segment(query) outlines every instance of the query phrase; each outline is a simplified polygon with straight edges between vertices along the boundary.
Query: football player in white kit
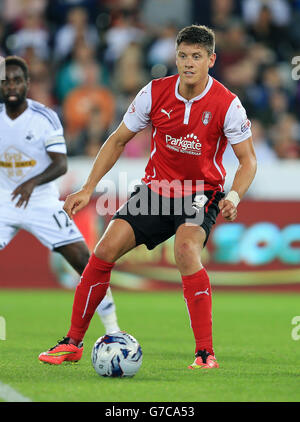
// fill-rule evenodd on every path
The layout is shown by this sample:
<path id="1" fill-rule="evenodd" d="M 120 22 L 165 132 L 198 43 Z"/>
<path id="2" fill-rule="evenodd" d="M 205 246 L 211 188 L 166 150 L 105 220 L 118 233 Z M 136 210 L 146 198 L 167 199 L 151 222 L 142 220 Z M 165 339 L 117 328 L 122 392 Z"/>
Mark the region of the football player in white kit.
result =
<path id="1" fill-rule="evenodd" d="M 74 223 L 62 209 L 64 202 L 59 200 L 59 193 L 53 181 L 67 172 L 67 152 L 61 123 L 56 113 L 40 103 L 27 98 L 29 83 L 28 67 L 25 61 L 17 56 L 10 56 L 5 59 L 5 80 L 1 81 L 0 127 L 0 250 L 4 248 L 21 228 L 33 234 L 43 244 L 52 251 L 60 253 L 80 275 L 87 264 L 90 254 L 82 235 Z M 110 290 L 97 309 L 97 310 L 107 333 L 120 330 L 118 326 L 113 298 Z"/>

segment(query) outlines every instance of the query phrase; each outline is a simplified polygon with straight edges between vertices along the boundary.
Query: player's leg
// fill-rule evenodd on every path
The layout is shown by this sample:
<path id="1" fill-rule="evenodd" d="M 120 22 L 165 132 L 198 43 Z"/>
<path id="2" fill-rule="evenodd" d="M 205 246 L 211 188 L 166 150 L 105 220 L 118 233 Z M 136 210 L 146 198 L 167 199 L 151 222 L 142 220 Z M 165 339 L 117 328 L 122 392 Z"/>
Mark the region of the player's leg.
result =
<path id="1" fill-rule="evenodd" d="M 4 249 L 16 234 L 17 233 L 17 229 L 14 227 L 12 227 L 3 223 L 0 220 L 0 251 Z"/>
<path id="2" fill-rule="evenodd" d="M 184 296 L 188 310 L 191 324 L 195 339 L 195 345 L 196 359 L 194 363 L 190 368 L 203 368 L 218 367 L 214 355 L 212 336 L 212 312 L 211 289 L 209 278 L 207 273 L 201 262 L 201 253 L 207 236 L 205 231 L 202 227 L 183 224 L 178 227 L 176 233 L 174 247 L 175 260 L 182 277 L 183 289 Z"/>
<path id="3" fill-rule="evenodd" d="M 81 281 L 76 288 L 72 311 L 71 326 L 65 338 L 55 346 L 39 356 L 41 361 L 53 364 L 59 364 L 68 360 L 76 361 L 81 358 L 83 350 L 82 340 L 87 330 L 95 310 L 106 294 L 109 284 L 111 271 L 117 259 L 136 246 L 135 234 L 132 228 L 128 222 L 120 219 L 116 219 L 111 221 L 105 232 L 97 245 L 86 266 L 81 277 Z"/>
<path id="4" fill-rule="evenodd" d="M 60 253 L 81 276 L 88 262 L 90 255 L 87 245 L 84 241 L 81 241 L 68 244 L 54 249 L 54 251 Z M 116 309 L 112 294 L 110 288 L 108 288 L 107 293 L 99 305 L 96 310 L 105 328 L 106 333 L 110 333 L 116 331 L 120 331 L 117 320 Z"/>
<path id="5" fill-rule="evenodd" d="M 111 271 L 117 259 L 136 246 L 134 231 L 128 222 L 120 219 L 116 219 L 111 221 L 99 242 L 96 246 L 82 275 L 81 281 L 77 287 L 74 300 L 71 322 L 71 326 L 67 336 L 77 344 L 83 339 L 96 308 L 104 297 L 109 286 Z"/>
<path id="6" fill-rule="evenodd" d="M 90 253 L 86 244 L 83 240 L 71 243 L 58 247 L 54 248 L 53 251 L 61 254 L 75 270 L 80 276 L 88 262 L 90 255 Z"/>
<path id="7" fill-rule="evenodd" d="M 20 220 L 20 213 L 18 209 L 14 205 L 10 199 L 1 198 L 0 215 L 0 250 L 4 249 L 9 243 L 17 233 Z"/>
<path id="8" fill-rule="evenodd" d="M 149 200 L 151 192 L 146 186 L 141 196 L 137 196 L 138 189 L 132 195 L 130 199 L 118 210 L 95 249 L 82 275 L 81 281 L 77 286 L 74 299 L 70 330 L 69 330 L 65 339 L 53 348 L 40 356 L 40 360 L 58 364 L 65 360 L 79 360 L 83 349 L 81 340 L 82 340 L 88 327 L 96 308 L 103 298 L 109 285 L 110 274 L 116 260 L 138 245 L 145 244 L 149 249 L 153 249 L 156 245 L 167 239 L 174 234 L 174 225 L 172 221 L 168 223 L 164 220 L 162 221 L 160 216 L 141 213 L 137 215 L 131 212 L 138 203 Z"/>

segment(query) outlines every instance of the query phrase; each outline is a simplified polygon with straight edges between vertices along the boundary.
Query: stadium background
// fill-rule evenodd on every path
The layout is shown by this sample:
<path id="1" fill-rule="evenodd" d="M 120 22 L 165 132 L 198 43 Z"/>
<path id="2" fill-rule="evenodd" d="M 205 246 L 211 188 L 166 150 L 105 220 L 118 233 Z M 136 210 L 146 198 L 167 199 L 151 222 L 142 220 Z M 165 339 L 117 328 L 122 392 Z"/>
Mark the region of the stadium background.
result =
<path id="1" fill-rule="evenodd" d="M 219 289 L 300 290 L 300 129 L 299 125 L 300 97 L 300 83 L 293 75 L 292 57 L 300 55 L 300 0 L 216 0 L 212 1 L 188 0 L 0 0 L 0 56 L 16 54 L 25 58 L 29 65 L 31 81 L 29 97 L 41 102 L 57 111 L 64 125 L 69 157 L 69 172 L 58 181 L 62 197 L 79 188 L 87 176 L 96 153 L 108 134 L 118 125 L 125 111 L 139 89 L 151 79 L 176 73 L 174 50 L 175 35 L 179 29 L 192 23 L 206 24 L 216 31 L 217 63 L 210 73 L 239 96 L 252 122 L 253 138 L 258 160 L 257 176 L 244 201 L 240 204 L 238 219 L 233 223 L 226 223 L 220 217 L 202 258 L 210 274 L 212 285 Z M 0 287 L 73 288 L 79 279 L 59 255 L 51 253 L 29 234 L 21 231 L 6 249 L 0 253 Z M 142 176 L 150 149 L 149 130 L 144 130 L 127 145 L 121 160 L 107 176 L 89 206 L 78 215 L 76 220 L 91 249 L 103 231 L 110 217 L 100 215 L 99 191 L 105 189 L 105 180 L 114 181 L 119 190 L 111 189 L 109 208 L 111 215 L 125 198 L 127 192 Z M 180 276 L 174 264 L 172 239 L 149 253 L 143 245 L 119 261 L 113 274 L 112 286 L 133 290 L 181 289 Z M 238 163 L 229 146 L 225 153 L 224 162 L 228 174 L 226 186 L 228 190 Z"/>

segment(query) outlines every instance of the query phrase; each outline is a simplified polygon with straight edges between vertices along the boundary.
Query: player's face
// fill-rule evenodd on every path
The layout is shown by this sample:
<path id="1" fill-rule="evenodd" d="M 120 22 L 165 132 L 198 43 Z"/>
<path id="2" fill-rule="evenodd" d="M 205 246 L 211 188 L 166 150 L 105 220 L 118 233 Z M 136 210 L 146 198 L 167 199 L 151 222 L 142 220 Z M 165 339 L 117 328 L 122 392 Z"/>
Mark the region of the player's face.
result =
<path id="1" fill-rule="evenodd" d="M 2 81 L 1 86 L 1 92 L 3 99 L 4 103 L 12 108 L 14 107 L 18 107 L 26 98 L 28 87 L 28 82 L 25 78 L 24 71 L 18 66 L 14 65 L 10 65 L 6 67 L 6 79 Z"/>
<path id="2" fill-rule="evenodd" d="M 183 42 L 177 47 L 176 58 L 176 63 L 181 82 L 188 85 L 196 85 L 206 79 L 208 74 L 209 69 L 214 65 L 216 57 L 215 53 L 209 55 L 206 49 L 202 46 L 198 44 L 188 44 Z"/>

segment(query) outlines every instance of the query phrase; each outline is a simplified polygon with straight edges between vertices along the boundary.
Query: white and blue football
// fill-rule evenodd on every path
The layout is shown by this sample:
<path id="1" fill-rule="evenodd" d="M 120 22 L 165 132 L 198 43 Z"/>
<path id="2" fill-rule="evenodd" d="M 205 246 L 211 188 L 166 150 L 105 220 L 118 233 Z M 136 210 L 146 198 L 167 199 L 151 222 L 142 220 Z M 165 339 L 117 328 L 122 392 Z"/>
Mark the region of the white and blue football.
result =
<path id="1" fill-rule="evenodd" d="M 142 350 L 137 340 L 131 335 L 125 332 L 122 331 L 100 337 L 95 343 L 93 347 L 91 357 L 93 366 L 95 370 L 100 376 L 107 377 L 132 377 L 137 373 L 142 363 Z"/>

